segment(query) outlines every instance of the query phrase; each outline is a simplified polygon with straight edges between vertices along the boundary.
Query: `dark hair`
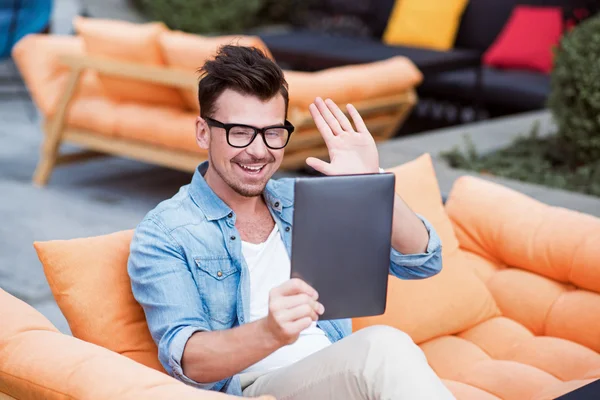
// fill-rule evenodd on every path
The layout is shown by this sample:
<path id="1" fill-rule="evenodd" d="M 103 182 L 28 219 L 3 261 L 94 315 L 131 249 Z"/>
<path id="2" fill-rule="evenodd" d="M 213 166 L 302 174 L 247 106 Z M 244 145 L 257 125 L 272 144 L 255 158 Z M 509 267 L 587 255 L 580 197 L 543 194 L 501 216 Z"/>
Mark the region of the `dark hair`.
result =
<path id="1" fill-rule="evenodd" d="M 198 99 L 200 107 L 200 113 L 202 117 L 210 117 L 214 114 L 216 99 L 227 89 L 231 89 L 245 95 L 253 95 L 264 101 L 272 99 L 279 93 L 283 96 L 285 103 L 285 111 L 287 116 L 289 98 L 288 91 L 288 86 L 281 68 L 262 51 L 254 47 L 249 47 L 233 45 L 225 45 L 220 47 L 214 59 L 207 60 L 200 70 L 201 76 L 198 86 Z"/>

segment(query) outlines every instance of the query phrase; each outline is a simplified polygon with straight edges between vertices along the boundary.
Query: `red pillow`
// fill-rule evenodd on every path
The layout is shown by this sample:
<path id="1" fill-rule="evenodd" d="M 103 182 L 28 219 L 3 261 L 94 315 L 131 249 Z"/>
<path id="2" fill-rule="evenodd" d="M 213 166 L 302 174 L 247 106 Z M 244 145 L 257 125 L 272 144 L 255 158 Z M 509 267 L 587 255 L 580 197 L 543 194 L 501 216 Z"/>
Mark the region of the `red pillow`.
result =
<path id="1" fill-rule="evenodd" d="M 517 6 L 513 11 L 507 23 L 492 45 L 485 53 L 483 57 L 484 64 L 495 67 L 504 68 L 525 69 L 549 73 L 552 69 L 553 54 L 552 49 L 558 45 L 563 31 L 563 13 L 561 7 L 545 7 Z"/>

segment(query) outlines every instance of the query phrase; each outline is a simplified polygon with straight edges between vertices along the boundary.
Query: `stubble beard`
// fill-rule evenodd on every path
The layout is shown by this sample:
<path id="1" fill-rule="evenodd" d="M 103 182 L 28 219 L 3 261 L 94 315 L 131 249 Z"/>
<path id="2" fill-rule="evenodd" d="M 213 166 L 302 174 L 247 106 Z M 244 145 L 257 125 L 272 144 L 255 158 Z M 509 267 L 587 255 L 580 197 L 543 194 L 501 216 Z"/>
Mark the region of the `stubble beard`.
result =
<path id="1" fill-rule="evenodd" d="M 209 154 L 209 163 L 211 163 L 215 171 L 224 182 L 236 193 L 244 197 L 251 198 L 259 196 L 263 193 L 267 183 L 272 176 L 265 177 L 265 180 L 258 185 L 245 185 L 234 178 L 222 172 L 219 168 L 215 168 L 216 164 L 212 162 L 212 158 Z M 256 163 L 260 162 L 265 164 L 265 169 L 270 164 L 274 162 L 274 158 L 272 156 L 267 160 L 253 160 L 252 163 Z M 237 157 L 229 161 L 232 163 L 242 162 L 242 160 L 236 160 Z"/>

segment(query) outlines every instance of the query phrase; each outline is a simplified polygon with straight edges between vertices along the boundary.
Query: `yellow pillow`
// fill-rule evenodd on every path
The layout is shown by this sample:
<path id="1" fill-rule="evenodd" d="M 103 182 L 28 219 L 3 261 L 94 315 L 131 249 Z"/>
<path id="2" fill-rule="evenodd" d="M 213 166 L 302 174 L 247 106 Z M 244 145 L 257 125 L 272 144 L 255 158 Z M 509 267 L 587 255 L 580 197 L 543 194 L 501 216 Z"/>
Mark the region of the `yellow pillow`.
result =
<path id="1" fill-rule="evenodd" d="M 448 50 L 452 48 L 460 22 L 461 17 L 468 3 L 468 0 L 396 0 L 383 37 L 385 44 L 427 48 L 437 50 Z"/>

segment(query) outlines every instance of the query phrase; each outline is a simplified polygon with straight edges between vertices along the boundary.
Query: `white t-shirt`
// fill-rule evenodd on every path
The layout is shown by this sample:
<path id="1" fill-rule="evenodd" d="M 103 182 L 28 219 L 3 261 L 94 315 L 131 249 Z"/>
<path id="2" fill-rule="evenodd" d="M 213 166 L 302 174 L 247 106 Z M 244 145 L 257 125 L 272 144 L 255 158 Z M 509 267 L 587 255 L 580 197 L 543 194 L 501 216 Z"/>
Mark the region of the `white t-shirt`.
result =
<path id="1" fill-rule="evenodd" d="M 290 259 L 276 224 L 275 227 L 265 242 L 258 244 L 254 244 L 242 241 L 242 252 L 249 270 L 251 287 L 250 294 L 250 322 L 266 317 L 268 313 L 268 307 L 269 293 L 271 289 L 280 285 L 290 279 L 291 269 Z M 331 343 L 322 330 L 314 322 L 308 328 L 301 332 L 297 342 L 283 347 L 248 368 L 241 373 L 264 373 L 291 364 L 304 358 L 309 355 L 326 347 Z"/>

